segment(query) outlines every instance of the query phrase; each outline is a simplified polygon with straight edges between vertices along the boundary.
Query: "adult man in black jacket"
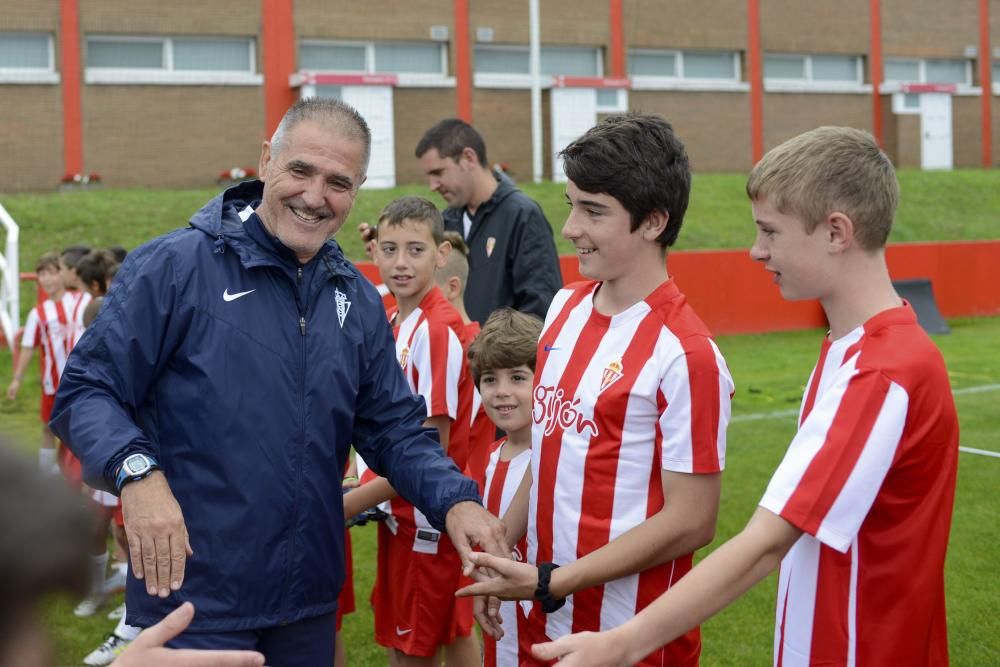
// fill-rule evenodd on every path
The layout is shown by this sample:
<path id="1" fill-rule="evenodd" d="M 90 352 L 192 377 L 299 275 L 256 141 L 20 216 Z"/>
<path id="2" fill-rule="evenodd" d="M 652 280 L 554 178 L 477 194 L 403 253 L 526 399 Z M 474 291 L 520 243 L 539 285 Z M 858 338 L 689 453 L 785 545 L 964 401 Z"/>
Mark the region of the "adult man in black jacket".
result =
<path id="1" fill-rule="evenodd" d="M 507 306 L 544 318 L 553 296 L 563 284 L 551 228 L 539 205 L 516 188 L 506 175 L 494 173 L 488 166 L 485 143 L 477 131 L 460 119 L 445 119 L 428 130 L 418 144 L 415 152 L 432 190 L 442 196 L 449 206 L 443 214 L 446 229 L 460 233 L 469 247 L 469 277 L 465 293 L 465 305 L 470 317 L 482 325 L 495 309 Z"/>

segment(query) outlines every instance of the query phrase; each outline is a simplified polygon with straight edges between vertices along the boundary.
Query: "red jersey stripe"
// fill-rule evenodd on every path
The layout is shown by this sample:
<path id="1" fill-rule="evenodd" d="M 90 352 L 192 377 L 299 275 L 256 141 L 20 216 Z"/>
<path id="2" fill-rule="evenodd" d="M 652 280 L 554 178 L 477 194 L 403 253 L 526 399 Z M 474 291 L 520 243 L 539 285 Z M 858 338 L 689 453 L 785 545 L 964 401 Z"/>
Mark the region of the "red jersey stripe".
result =
<path id="1" fill-rule="evenodd" d="M 796 490 L 785 505 L 780 514 L 808 533 L 815 534 L 853 471 L 868 439 L 889 389 L 890 382 L 883 374 L 876 371 L 861 371 L 850 380 L 824 444 L 808 466 Z"/>
<path id="2" fill-rule="evenodd" d="M 556 423 L 549 435 L 543 438 L 540 449 L 541 454 L 537 484 L 537 520 L 538 551 L 536 559 L 538 563 L 551 561 L 553 540 L 554 492 L 560 451 L 562 442 L 563 428 Z M 570 398 L 575 395 L 580 381 L 607 328 L 607 319 L 595 312 L 590 317 L 572 352 L 573 365 L 566 367 L 554 395 Z M 564 324 L 573 307 L 568 303 L 560 316 L 561 323 L 557 320 L 550 329 L 551 337 L 543 336 L 551 341 L 559 334 L 556 324 Z M 542 358 L 543 352 L 541 343 L 537 357 Z M 541 368 L 536 373 L 536 378 L 541 377 Z"/>
<path id="3" fill-rule="evenodd" d="M 688 385 L 690 390 L 691 412 L 691 431 L 690 438 L 693 457 L 693 473 L 713 473 L 719 470 L 718 442 L 720 411 L 719 397 L 720 385 L 720 378 L 713 347 L 707 338 L 698 336 L 682 338 L 680 342 L 685 352 L 685 358 L 688 368 Z"/>

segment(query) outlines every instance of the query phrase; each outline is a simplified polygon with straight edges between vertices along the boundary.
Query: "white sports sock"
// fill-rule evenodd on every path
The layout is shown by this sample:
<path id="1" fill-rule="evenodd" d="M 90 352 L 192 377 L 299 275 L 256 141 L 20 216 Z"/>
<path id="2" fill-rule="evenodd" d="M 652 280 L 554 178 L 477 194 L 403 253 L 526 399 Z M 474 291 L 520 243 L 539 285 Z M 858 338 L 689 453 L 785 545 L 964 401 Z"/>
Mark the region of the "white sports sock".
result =
<path id="1" fill-rule="evenodd" d="M 38 454 L 39 464 L 39 468 L 44 477 L 53 476 L 58 473 L 57 450 L 48 448 L 40 448 Z"/>
<path id="2" fill-rule="evenodd" d="M 90 595 L 103 595 L 107 569 L 108 560 L 109 556 L 106 550 L 103 554 L 92 556 L 90 565 L 91 567 L 90 574 L 91 578 Z"/>
<path id="3" fill-rule="evenodd" d="M 115 629 L 114 634 L 123 639 L 130 641 L 134 640 L 138 636 L 142 629 L 138 627 L 129 625 L 125 621 L 125 616 L 123 615 Z"/>

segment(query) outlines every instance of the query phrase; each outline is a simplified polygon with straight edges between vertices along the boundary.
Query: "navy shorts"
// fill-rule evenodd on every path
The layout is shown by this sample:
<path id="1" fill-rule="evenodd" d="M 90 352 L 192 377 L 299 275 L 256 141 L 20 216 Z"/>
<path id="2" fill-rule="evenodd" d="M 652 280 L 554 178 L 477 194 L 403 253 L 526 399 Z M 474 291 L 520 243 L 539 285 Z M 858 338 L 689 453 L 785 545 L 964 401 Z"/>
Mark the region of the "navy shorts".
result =
<path id="1" fill-rule="evenodd" d="M 264 654 L 267 667 L 308 667 L 334 665 L 336 613 L 305 619 L 289 625 L 258 629 L 228 632 L 185 632 L 167 643 L 169 648 L 215 649 L 220 650 L 253 650 Z"/>

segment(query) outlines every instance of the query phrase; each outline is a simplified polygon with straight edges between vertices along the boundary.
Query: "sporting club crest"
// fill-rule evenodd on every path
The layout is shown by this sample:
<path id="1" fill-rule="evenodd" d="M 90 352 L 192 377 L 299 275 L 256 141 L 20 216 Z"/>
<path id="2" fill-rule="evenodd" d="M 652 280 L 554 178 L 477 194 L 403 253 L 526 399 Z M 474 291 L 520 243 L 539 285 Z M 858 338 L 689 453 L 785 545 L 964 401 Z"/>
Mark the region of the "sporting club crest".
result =
<path id="1" fill-rule="evenodd" d="M 336 310 L 340 326 L 343 328 L 344 323 L 352 302 L 347 300 L 347 296 L 337 288 L 334 294 L 336 305 Z"/>
<path id="2" fill-rule="evenodd" d="M 405 371 L 407 367 L 409 352 L 410 352 L 408 347 L 404 347 L 400 354 L 399 361 L 401 368 Z"/>
<path id="3" fill-rule="evenodd" d="M 623 375 L 623 367 L 621 357 L 608 363 L 603 371 L 601 385 L 599 393 L 605 390 L 620 379 Z"/>

